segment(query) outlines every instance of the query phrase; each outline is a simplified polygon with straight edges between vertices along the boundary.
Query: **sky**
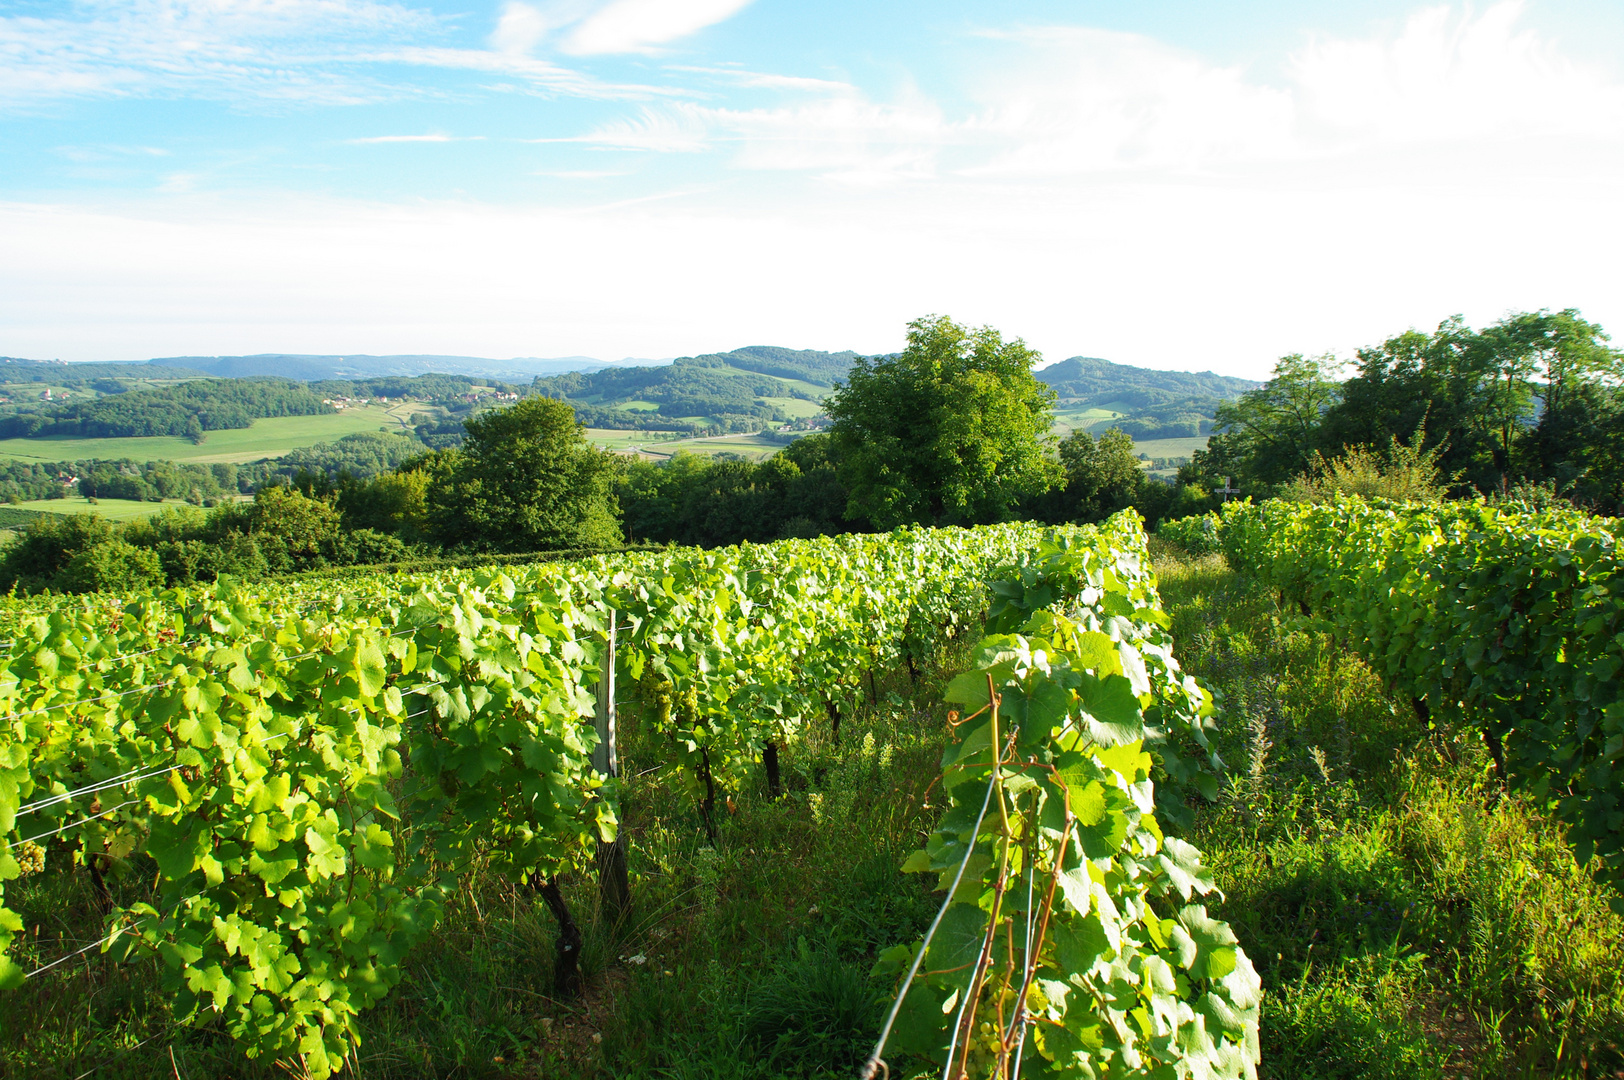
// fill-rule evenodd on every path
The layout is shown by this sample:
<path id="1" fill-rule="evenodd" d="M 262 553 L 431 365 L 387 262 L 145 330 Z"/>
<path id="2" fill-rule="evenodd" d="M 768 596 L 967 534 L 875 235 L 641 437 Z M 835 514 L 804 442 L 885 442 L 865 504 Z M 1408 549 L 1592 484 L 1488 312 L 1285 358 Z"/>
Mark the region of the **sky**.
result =
<path id="1" fill-rule="evenodd" d="M 1478 326 L 1514 311 L 1569 308 L 1624 332 L 1624 5 L 1612 0 L 1477 3 L 965 0 L 464 0 L 0 0 L 0 355 L 87 360 L 276 352 L 665 358 L 759 344 L 883 353 L 903 346 L 908 321 L 933 312 L 1022 338 L 1051 361 L 1082 354 L 1145 366 L 1265 377 L 1279 355 L 1352 351 L 1459 313 Z"/>

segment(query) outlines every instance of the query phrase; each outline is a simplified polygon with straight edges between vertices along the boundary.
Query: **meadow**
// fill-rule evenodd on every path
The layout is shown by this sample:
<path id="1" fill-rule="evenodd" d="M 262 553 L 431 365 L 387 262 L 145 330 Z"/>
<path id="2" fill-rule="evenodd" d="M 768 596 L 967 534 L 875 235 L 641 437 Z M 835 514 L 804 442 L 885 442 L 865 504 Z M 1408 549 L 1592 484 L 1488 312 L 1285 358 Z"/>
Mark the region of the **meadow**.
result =
<path id="1" fill-rule="evenodd" d="M 69 514 L 88 513 L 117 522 L 125 522 L 148 517 L 164 509 L 188 506 L 183 500 L 169 499 L 154 501 L 105 498 L 93 500 L 78 496 L 57 499 L 29 500 L 11 505 L 20 510 L 64 515 Z"/>
<path id="2" fill-rule="evenodd" d="M 203 464 L 214 463 L 238 463 L 279 457 L 293 450 L 336 440 L 350 434 L 383 430 L 408 431 L 407 421 L 413 411 L 424 411 L 410 402 L 390 407 L 370 406 L 342 410 L 332 414 L 258 419 L 248 428 L 211 431 L 199 445 L 183 437 L 103 438 L 45 438 L 0 440 L 0 459 L 37 462 L 51 462 L 99 459 L 103 460 L 168 461 Z"/>
<path id="3" fill-rule="evenodd" d="M 705 455 L 732 453 L 756 461 L 764 459 L 782 449 L 784 444 L 750 433 L 731 435 L 672 437 L 675 433 L 588 428 L 585 435 L 590 443 L 603 449 L 635 453 L 654 460 L 664 459 L 679 451 Z"/>

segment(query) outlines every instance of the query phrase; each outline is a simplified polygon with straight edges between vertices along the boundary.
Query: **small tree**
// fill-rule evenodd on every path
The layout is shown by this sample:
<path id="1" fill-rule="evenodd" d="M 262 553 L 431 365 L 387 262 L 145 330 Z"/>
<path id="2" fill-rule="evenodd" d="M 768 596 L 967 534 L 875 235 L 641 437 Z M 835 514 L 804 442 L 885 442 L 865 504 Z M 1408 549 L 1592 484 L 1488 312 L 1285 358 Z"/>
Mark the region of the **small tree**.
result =
<path id="1" fill-rule="evenodd" d="M 858 358 L 827 408 L 839 463 L 839 478 L 849 491 L 848 515 L 865 517 L 882 530 L 905 524 L 968 524 L 1008 520 L 1021 499 L 1046 491 L 1061 481 L 1061 467 L 1048 453 L 1054 391 L 1033 376 L 1032 367 L 1041 357 L 1018 339 L 1006 342 L 994 328 L 967 329 L 942 316 L 929 316 L 910 322 L 907 349 L 896 357 Z"/>
<path id="2" fill-rule="evenodd" d="M 617 545 L 621 538 L 612 492 L 615 467 L 611 455 L 590 446 L 570 404 L 549 398 L 532 397 L 508 408 L 491 411 L 466 422 L 467 437 L 461 450 L 444 452 L 422 466 L 430 475 L 427 491 L 429 531 L 445 546 L 487 550 L 529 551 Z"/>
<path id="3" fill-rule="evenodd" d="M 1295 354 L 1279 358 L 1269 381 L 1241 396 L 1237 401 L 1221 403 L 1216 410 L 1213 435 L 1206 454 L 1219 468 L 1234 467 L 1236 476 L 1254 484 L 1276 485 L 1307 469 L 1325 412 L 1339 401 L 1339 387 L 1332 377 L 1336 361 L 1330 356 L 1310 358 Z"/>
<path id="4" fill-rule="evenodd" d="M 1133 503 L 1147 477 L 1134 451 L 1133 439 L 1120 429 L 1110 428 L 1095 439 L 1086 431 L 1075 431 L 1059 445 L 1059 456 L 1066 473 L 1065 495 L 1071 519 L 1084 522 L 1098 521 Z"/>
<path id="5" fill-rule="evenodd" d="M 151 550 L 134 546 L 120 538 L 110 538 L 99 542 L 77 553 L 57 577 L 55 586 L 62 591 L 81 593 L 87 592 L 145 590 L 165 584 L 165 575 L 157 553 Z"/>

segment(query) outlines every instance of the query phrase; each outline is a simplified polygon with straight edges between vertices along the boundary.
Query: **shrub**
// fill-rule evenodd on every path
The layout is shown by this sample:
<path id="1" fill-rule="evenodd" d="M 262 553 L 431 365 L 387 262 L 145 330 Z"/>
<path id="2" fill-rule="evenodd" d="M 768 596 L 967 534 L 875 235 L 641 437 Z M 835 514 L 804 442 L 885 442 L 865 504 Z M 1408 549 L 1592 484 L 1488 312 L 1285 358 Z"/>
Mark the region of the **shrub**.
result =
<path id="1" fill-rule="evenodd" d="M 1427 450 L 1421 450 L 1425 432 L 1418 430 L 1408 447 L 1393 437 L 1386 452 L 1379 453 L 1367 446 L 1350 447 L 1342 456 L 1328 460 L 1317 451 L 1313 454 L 1308 471 L 1296 477 L 1285 489 L 1282 496 L 1289 500 L 1321 504 L 1332 502 L 1339 494 L 1386 499 L 1398 502 L 1440 503 L 1458 476 L 1443 477 L 1439 460 L 1446 446 L 1441 443 Z"/>
<path id="2" fill-rule="evenodd" d="M 55 587 L 65 592 L 85 592 L 139 590 L 164 585 L 165 576 L 158 554 L 150 549 L 138 548 L 119 538 L 107 538 L 77 552 L 55 578 Z"/>

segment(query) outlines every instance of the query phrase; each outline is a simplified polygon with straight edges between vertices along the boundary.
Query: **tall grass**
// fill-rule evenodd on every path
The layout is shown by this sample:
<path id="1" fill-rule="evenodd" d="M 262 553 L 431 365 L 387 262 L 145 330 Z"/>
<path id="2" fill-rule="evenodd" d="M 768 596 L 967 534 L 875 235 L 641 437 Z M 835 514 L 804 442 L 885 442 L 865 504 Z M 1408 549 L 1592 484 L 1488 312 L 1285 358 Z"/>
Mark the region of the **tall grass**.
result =
<path id="1" fill-rule="evenodd" d="M 1523 799 L 1511 796 L 1494 780 L 1487 752 L 1453 717 L 1435 714 L 1428 731 L 1408 704 L 1390 699 L 1372 670 L 1310 621 L 1279 608 L 1271 597 L 1232 572 L 1218 555 L 1194 557 L 1165 545 L 1155 549 L 1162 594 L 1174 616 L 1175 649 L 1182 662 L 1221 694 L 1226 718 L 1223 753 L 1233 768 L 1222 796 L 1198 815 L 1197 837 L 1228 897 L 1219 914 L 1230 921 L 1265 980 L 1263 1074 L 1274 1077 L 1624 1077 L 1624 921 L 1609 910 L 1607 890 L 1573 861 L 1556 826 Z"/>

